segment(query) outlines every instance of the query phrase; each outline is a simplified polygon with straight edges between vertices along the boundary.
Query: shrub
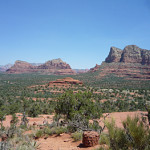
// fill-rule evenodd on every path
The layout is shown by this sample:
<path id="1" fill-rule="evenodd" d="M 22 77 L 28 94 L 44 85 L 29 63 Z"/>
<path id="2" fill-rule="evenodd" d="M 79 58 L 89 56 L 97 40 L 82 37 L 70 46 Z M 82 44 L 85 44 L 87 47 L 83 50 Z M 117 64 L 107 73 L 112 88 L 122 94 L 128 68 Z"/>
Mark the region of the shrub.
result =
<path id="1" fill-rule="evenodd" d="M 110 146 L 109 138 L 107 134 L 101 134 L 99 142 L 101 144 L 105 144 Z"/>
<path id="2" fill-rule="evenodd" d="M 52 129 L 51 129 L 47 127 L 48 128 L 44 128 L 44 134 L 51 135 L 53 134 Z"/>
<path id="3" fill-rule="evenodd" d="M 68 91 L 61 96 L 60 96 L 57 102 L 56 109 L 55 107 L 56 114 L 61 114 L 65 116 L 66 118 L 66 120 L 70 120 L 78 114 L 83 116 L 87 119 L 99 118 L 101 113 L 98 106 L 93 102 L 92 97 L 92 93 L 88 91 L 83 93 L 81 92 L 74 94 L 73 91 Z"/>
<path id="4" fill-rule="evenodd" d="M 65 127 L 56 127 L 55 130 L 56 134 L 59 135 L 63 133 L 66 133 L 67 132 L 67 128 Z"/>
<path id="5" fill-rule="evenodd" d="M 92 124 L 91 122 L 89 125 L 89 129 L 90 129 L 99 133 L 100 133 L 104 130 L 103 129 L 99 124 L 98 121 L 94 120 Z"/>
<path id="6" fill-rule="evenodd" d="M 110 147 L 112 150 L 121 149 L 125 150 L 130 149 L 145 150 L 150 148 L 150 140 L 149 142 L 150 136 L 150 131 L 146 124 L 141 121 L 138 117 L 133 118 L 127 117 L 127 120 L 123 122 L 123 125 L 124 129 L 117 128 L 115 125 L 115 123 L 112 119 L 112 122 L 108 123 L 107 121 L 106 125 L 108 129 L 108 137 L 110 145 Z M 106 139 L 102 142 L 106 142 L 108 140 Z"/>
<path id="7" fill-rule="evenodd" d="M 40 130 L 38 130 L 35 135 L 38 139 L 39 138 L 43 136 L 44 134 L 44 130 L 42 129 Z"/>
<path id="8" fill-rule="evenodd" d="M 80 132 L 74 132 L 76 133 L 72 133 L 71 137 L 75 140 L 73 141 L 78 141 L 82 140 L 82 134 L 84 133 Z"/>
<path id="9" fill-rule="evenodd" d="M 55 134 L 59 135 L 63 133 L 66 133 L 68 131 L 66 127 L 56 127 L 50 128 L 49 127 L 39 130 L 37 130 L 36 134 L 35 132 L 35 137 L 39 138 L 45 135 L 51 135 Z"/>

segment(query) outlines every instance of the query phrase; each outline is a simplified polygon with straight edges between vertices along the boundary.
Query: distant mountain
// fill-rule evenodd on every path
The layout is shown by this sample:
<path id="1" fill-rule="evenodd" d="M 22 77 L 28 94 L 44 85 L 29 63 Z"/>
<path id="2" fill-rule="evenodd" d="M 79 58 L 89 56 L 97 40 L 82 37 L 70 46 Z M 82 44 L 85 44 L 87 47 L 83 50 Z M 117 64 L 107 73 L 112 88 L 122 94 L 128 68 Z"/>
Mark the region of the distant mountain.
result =
<path id="1" fill-rule="evenodd" d="M 23 61 L 16 61 L 14 65 L 10 68 L 7 70 L 5 71 L 8 73 L 18 74 L 23 73 L 31 73 L 36 72 L 50 74 L 63 75 L 68 74 L 72 75 L 70 74 L 75 74 L 75 72 L 71 69 L 70 65 L 65 62 L 63 62 L 59 57 L 58 59 L 54 59 L 46 62 L 43 64 L 37 65 L 39 64 L 31 64 L 27 62 Z"/>
<path id="2" fill-rule="evenodd" d="M 107 76 L 108 75 L 112 74 L 119 77 L 126 77 L 126 79 L 131 79 L 146 80 L 150 80 L 150 51 L 145 49 L 142 49 L 135 45 L 128 45 L 122 50 L 115 47 L 111 47 L 110 50 L 108 57 L 105 60 L 101 65 L 97 65 L 93 68 L 90 69 L 90 73 L 91 72 L 99 71 L 97 78 L 103 78 Z"/>
<path id="3" fill-rule="evenodd" d="M 73 69 L 77 74 L 81 73 L 85 73 L 89 71 L 89 69 Z"/>
<path id="4" fill-rule="evenodd" d="M 42 65 L 44 63 L 30 63 L 31 65 L 36 66 Z"/>
<path id="5" fill-rule="evenodd" d="M 4 72 L 8 69 L 13 66 L 12 64 L 8 64 L 6 65 L 0 65 L 0 72 Z"/>

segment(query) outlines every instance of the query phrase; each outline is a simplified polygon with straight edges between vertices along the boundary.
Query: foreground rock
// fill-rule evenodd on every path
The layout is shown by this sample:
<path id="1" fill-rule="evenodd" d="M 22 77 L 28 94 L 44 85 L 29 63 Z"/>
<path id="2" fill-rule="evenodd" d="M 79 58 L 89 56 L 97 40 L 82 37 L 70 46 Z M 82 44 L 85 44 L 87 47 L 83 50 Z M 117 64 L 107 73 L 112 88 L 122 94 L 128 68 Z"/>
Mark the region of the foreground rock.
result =
<path id="1" fill-rule="evenodd" d="M 94 131 L 87 131 L 83 133 L 83 138 L 82 142 L 85 147 L 92 147 L 96 145 L 98 145 L 99 140 L 99 136 L 100 137 L 98 133 Z"/>
<path id="2" fill-rule="evenodd" d="M 70 65 L 65 62 L 64 62 L 60 59 L 54 59 L 50 61 L 47 61 L 46 63 L 39 65 L 33 65 L 27 62 L 21 61 L 16 61 L 14 65 L 5 72 L 10 73 L 17 74 L 24 73 L 31 73 L 36 72 L 49 74 L 62 75 L 66 75 L 64 74 L 71 75 L 76 73 L 71 69 Z"/>

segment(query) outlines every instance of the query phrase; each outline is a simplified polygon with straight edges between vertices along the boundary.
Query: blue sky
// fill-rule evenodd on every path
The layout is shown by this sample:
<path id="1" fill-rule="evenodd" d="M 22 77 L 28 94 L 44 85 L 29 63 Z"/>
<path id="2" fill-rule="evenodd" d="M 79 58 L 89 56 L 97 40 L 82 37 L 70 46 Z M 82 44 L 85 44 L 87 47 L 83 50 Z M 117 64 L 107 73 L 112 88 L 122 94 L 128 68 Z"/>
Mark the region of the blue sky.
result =
<path id="1" fill-rule="evenodd" d="M 108 54 L 111 46 L 114 46 L 122 49 L 127 45 L 133 44 L 146 49 L 150 49 L 150 0 L 0 0 L 0 66 L 9 63 L 13 63 L 17 60 L 21 60 L 33 63 L 33 62 L 42 63 L 51 59 L 60 58 L 70 64 L 72 68 L 89 68 L 94 67 L 96 63 L 99 64 L 104 61 Z"/>

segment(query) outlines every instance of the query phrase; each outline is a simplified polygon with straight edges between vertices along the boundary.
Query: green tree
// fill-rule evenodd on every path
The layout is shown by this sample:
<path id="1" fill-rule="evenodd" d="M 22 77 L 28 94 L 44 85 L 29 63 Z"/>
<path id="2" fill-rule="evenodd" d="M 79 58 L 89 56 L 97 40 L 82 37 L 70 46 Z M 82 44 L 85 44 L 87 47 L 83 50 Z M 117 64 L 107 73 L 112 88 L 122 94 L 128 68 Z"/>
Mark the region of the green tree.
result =
<path id="1" fill-rule="evenodd" d="M 101 113 L 99 105 L 93 100 L 93 93 L 89 92 L 90 91 L 86 92 L 73 93 L 73 91 L 68 91 L 61 96 L 60 96 L 57 102 L 56 108 L 55 109 L 56 115 L 64 115 L 66 120 L 69 124 L 68 125 L 74 128 L 72 129 L 75 130 L 78 128 L 87 129 L 89 125 L 89 119 L 95 119 L 100 117 Z"/>

